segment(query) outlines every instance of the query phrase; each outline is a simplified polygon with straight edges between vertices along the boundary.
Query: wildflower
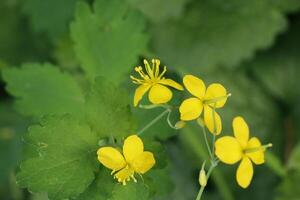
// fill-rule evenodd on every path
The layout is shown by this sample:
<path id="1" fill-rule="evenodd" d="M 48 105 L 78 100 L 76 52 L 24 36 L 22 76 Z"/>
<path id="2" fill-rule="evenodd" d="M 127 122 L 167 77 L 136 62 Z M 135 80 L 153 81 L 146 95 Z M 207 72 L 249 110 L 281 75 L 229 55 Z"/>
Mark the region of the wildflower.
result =
<path id="1" fill-rule="evenodd" d="M 217 157 L 223 162 L 227 164 L 234 164 L 241 160 L 238 168 L 236 174 L 236 179 L 239 185 L 244 188 L 248 187 L 252 179 L 253 175 L 253 167 L 252 162 L 257 165 L 264 164 L 264 152 L 267 148 L 272 146 L 272 144 L 262 145 L 258 138 L 254 137 L 249 139 L 249 129 L 247 124 L 242 117 L 235 117 L 233 121 L 233 127 L 234 137 L 229 136 L 225 136 L 220 138 L 215 142 L 215 146 L 216 150 L 215 152 Z"/>
<path id="2" fill-rule="evenodd" d="M 215 112 L 215 108 L 219 108 L 223 107 L 226 102 L 227 98 L 231 94 L 227 94 L 226 90 L 221 84 L 215 83 L 209 85 L 207 89 L 203 81 L 200 79 L 192 75 L 185 75 L 183 79 L 183 83 L 186 88 L 194 97 L 184 100 L 180 106 L 179 110 L 181 115 L 181 120 L 187 121 L 196 119 L 200 117 L 203 110 L 204 112 L 204 122 L 210 132 L 218 135 L 221 131 L 222 128 L 221 119 L 217 112 Z"/>
<path id="3" fill-rule="evenodd" d="M 134 176 L 135 173 L 141 174 L 145 173 L 153 167 L 155 163 L 154 157 L 152 153 L 148 151 L 144 151 L 144 145 L 141 139 L 136 135 L 131 135 L 125 139 L 123 147 L 123 156 L 118 149 L 111 147 L 102 147 L 97 151 L 98 159 L 104 166 L 112 170 L 112 176 L 114 173 L 114 178 L 116 178 L 118 182 L 124 183 L 122 184 L 126 186 L 126 181 L 130 181 L 130 179 L 133 179 L 135 183 L 137 181 Z"/>
<path id="4" fill-rule="evenodd" d="M 152 68 L 146 59 L 144 59 L 144 63 L 146 71 L 146 73 L 145 74 L 141 66 L 135 67 L 135 71 L 138 72 L 142 79 L 134 78 L 136 77 L 130 76 L 131 80 L 132 78 L 133 83 L 140 85 L 135 91 L 134 98 L 134 106 L 137 106 L 140 101 L 145 93 L 149 90 L 150 90 L 148 96 L 149 99 L 151 103 L 156 104 L 161 104 L 166 103 L 171 100 L 172 96 L 172 91 L 167 87 L 165 86 L 169 86 L 179 90 L 183 90 L 183 87 L 179 84 L 171 79 L 167 79 L 162 76 L 167 72 L 166 65 L 161 73 L 160 70 L 160 60 L 156 59 L 152 59 Z"/>

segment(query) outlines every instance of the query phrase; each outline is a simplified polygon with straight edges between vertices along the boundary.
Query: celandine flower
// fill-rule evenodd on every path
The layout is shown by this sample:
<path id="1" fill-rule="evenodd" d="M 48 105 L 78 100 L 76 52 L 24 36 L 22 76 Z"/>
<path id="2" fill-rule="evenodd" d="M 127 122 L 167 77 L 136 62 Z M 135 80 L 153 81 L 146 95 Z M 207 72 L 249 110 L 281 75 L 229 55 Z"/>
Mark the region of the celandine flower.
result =
<path id="1" fill-rule="evenodd" d="M 264 153 L 265 149 L 272 146 L 272 144 L 268 144 L 262 146 L 258 138 L 254 137 L 249 139 L 249 130 L 248 126 L 242 117 L 235 117 L 233 121 L 233 129 L 235 137 L 227 136 L 222 137 L 215 142 L 215 152 L 217 157 L 223 162 L 227 164 L 234 164 L 241 160 L 241 161 L 236 173 L 236 179 L 239 185 L 244 188 L 248 187 L 252 179 L 253 175 L 253 167 L 252 162 L 258 165 L 264 163 Z"/>
<path id="2" fill-rule="evenodd" d="M 134 98 L 134 106 L 137 106 L 140 101 L 145 93 L 149 90 L 150 90 L 148 96 L 151 103 L 156 104 L 161 104 L 166 103 L 171 100 L 172 96 L 172 91 L 167 87 L 165 86 L 170 86 L 174 88 L 179 90 L 183 90 L 183 87 L 179 84 L 173 80 L 164 78 L 163 76 L 167 70 L 165 66 L 162 72 L 160 72 L 160 60 L 156 59 L 152 59 L 152 68 L 146 59 L 145 61 L 144 59 L 145 70 L 146 68 L 146 72 L 145 74 L 141 66 L 136 67 L 134 71 L 138 72 L 141 77 L 141 79 L 136 78 L 132 76 L 129 77 L 132 79 L 133 83 L 140 85 L 135 91 Z"/>
<path id="3" fill-rule="evenodd" d="M 181 120 L 187 121 L 192 120 L 199 118 L 204 109 L 204 122 L 207 127 L 211 133 L 218 134 L 220 133 L 222 128 L 221 119 L 217 112 L 214 112 L 214 108 L 219 108 L 223 107 L 226 102 L 227 98 L 230 94 L 227 94 L 226 90 L 221 84 L 215 83 L 209 85 L 207 89 L 203 81 L 200 79 L 192 75 L 185 75 L 183 79 L 183 83 L 186 88 L 194 97 L 184 100 L 180 106 L 179 110 L 181 115 Z"/>
<path id="4" fill-rule="evenodd" d="M 154 166 L 155 162 L 154 157 L 152 153 L 144 150 L 144 146 L 142 140 L 136 135 L 131 135 L 125 139 L 123 147 L 123 156 L 118 149 L 111 147 L 102 147 L 97 151 L 98 159 L 104 166 L 112 170 L 112 175 L 113 173 L 115 178 L 124 185 L 126 185 L 126 181 L 130 181 L 131 178 L 136 182 L 134 175 L 136 173 L 140 174 L 144 174 Z"/>

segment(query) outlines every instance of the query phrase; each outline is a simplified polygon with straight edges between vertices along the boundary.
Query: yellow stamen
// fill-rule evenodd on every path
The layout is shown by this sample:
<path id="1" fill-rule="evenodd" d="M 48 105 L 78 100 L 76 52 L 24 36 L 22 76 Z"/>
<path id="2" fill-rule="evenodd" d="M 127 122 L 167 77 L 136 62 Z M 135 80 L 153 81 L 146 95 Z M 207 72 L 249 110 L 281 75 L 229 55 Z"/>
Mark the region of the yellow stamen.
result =
<path id="1" fill-rule="evenodd" d="M 149 76 L 144 73 L 141 66 L 137 66 L 139 67 L 135 67 L 135 71 L 138 72 L 141 77 L 146 80 L 149 80 Z"/>
<path id="2" fill-rule="evenodd" d="M 153 79 L 154 78 L 153 69 L 152 67 L 152 70 L 147 60 L 145 59 L 144 58 L 144 63 L 147 74 L 151 77 L 149 78 Z"/>
<path id="3" fill-rule="evenodd" d="M 166 72 L 167 70 L 165 65 L 164 68 L 162 72 L 159 76 L 158 79 L 160 79 Z"/>

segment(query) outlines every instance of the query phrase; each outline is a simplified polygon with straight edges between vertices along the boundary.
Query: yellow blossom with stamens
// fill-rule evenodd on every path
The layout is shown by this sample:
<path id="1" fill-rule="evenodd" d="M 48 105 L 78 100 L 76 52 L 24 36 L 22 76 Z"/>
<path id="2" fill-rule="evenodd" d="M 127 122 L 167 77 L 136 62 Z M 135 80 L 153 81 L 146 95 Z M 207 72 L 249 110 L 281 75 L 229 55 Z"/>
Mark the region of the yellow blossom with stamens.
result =
<path id="1" fill-rule="evenodd" d="M 263 164 L 265 162 L 264 157 L 264 153 L 267 148 L 272 146 L 272 144 L 262 145 L 258 138 L 254 137 L 249 139 L 249 129 L 247 124 L 242 117 L 235 117 L 232 124 L 233 126 L 234 137 L 230 136 L 225 136 L 218 139 L 215 143 L 215 152 L 217 157 L 223 162 L 227 164 L 234 164 L 241 160 L 238 168 L 236 174 L 236 179 L 238 183 L 242 188 L 246 188 L 250 185 L 253 175 L 253 163 L 257 165 Z"/>
<path id="2" fill-rule="evenodd" d="M 152 153 L 148 151 L 144 151 L 144 145 L 141 139 L 136 135 L 131 135 L 125 139 L 123 146 L 123 155 L 118 149 L 111 147 L 101 147 L 97 152 L 99 162 L 103 164 L 106 167 L 112 170 L 112 174 L 114 174 L 114 178 L 119 182 L 126 186 L 126 181 L 130 181 L 132 178 L 135 182 L 137 181 L 134 176 L 135 173 L 140 174 L 140 175 L 145 173 L 153 167 L 155 163 L 154 157 Z"/>
<path id="3" fill-rule="evenodd" d="M 150 65 L 146 59 L 144 59 L 144 63 L 146 71 L 146 73 L 145 74 L 141 66 L 135 67 L 135 71 L 138 72 L 141 77 L 141 79 L 136 78 L 132 76 L 129 77 L 132 79 L 133 83 L 140 85 L 135 91 L 134 98 L 134 106 L 137 106 L 140 101 L 145 93 L 149 90 L 150 90 L 148 96 L 149 99 L 151 103 L 156 104 L 161 104 L 166 103 L 170 101 L 173 95 L 172 96 L 172 91 L 167 87 L 165 86 L 169 86 L 179 90 L 183 90 L 183 87 L 179 84 L 171 79 L 167 79 L 163 77 L 167 70 L 165 65 L 162 72 L 160 70 L 160 60 L 156 59 L 152 59 L 152 66 L 150 66 Z"/>
<path id="4" fill-rule="evenodd" d="M 227 100 L 227 97 L 230 96 L 222 85 L 218 83 L 214 83 L 209 85 L 207 89 L 203 81 L 200 79 L 192 75 L 185 75 L 183 79 L 183 83 L 186 88 L 194 97 L 184 100 L 180 106 L 179 110 L 181 115 L 181 120 L 186 121 L 193 120 L 199 118 L 203 110 L 204 114 L 204 123 L 207 127 L 210 132 L 217 135 L 220 134 L 222 127 L 221 119 L 217 112 L 215 112 L 215 108 L 219 108 L 223 107 Z"/>

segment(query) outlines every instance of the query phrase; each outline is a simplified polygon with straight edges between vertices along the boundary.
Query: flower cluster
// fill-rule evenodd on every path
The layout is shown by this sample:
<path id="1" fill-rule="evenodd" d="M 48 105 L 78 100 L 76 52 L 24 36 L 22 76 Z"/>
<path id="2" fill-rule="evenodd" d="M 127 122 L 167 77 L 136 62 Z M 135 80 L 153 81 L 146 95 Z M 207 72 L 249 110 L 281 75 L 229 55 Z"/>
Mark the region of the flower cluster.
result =
<path id="1" fill-rule="evenodd" d="M 147 60 L 144 60 L 145 72 L 141 66 L 136 67 L 135 70 L 139 75 L 140 79 L 130 75 L 133 83 L 139 85 L 135 91 L 133 105 L 138 106 L 146 93 L 148 92 L 148 99 L 151 104 L 151 108 L 160 106 L 168 108 L 165 113 L 171 112 L 167 103 L 171 101 L 173 94 L 170 87 L 183 92 L 184 88 L 188 91 L 189 97 L 183 101 L 180 105 L 171 107 L 174 109 L 179 109 L 180 119 L 175 126 L 169 125 L 176 129 L 183 128 L 187 121 L 196 120 L 202 127 L 206 127 L 212 135 L 215 142 L 211 151 L 210 146 L 206 140 L 207 147 L 210 153 L 212 166 L 206 175 L 205 169 L 205 161 L 203 164 L 199 174 L 199 182 L 202 189 L 199 193 L 200 197 L 212 170 L 217 165 L 219 161 L 231 165 L 240 161 L 236 174 L 237 183 L 244 188 L 248 187 L 253 177 L 253 163 L 257 165 L 264 163 L 264 152 L 272 144 L 262 145 L 258 138 L 255 137 L 249 138 L 249 129 L 247 124 L 243 118 L 239 116 L 234 118 L 232 123 L 234 136 L 225 136 L 218 138 L 222 131 L 222 121 L 220 116 L 215 110 L 222 108 L 226 103 L 228 98 L 231 94 L 227 92 L 224 86 L 219 83 L 213 83 L 206 87 L 204 81 L 193 75 L 185 75 L 182 80 L 184 87 L 179 83 L 171 79 L 163 77 L 167 70 L 166 66 L 160 69 L 160 61 L 157 59 L 152 59 L 151 66 Z M 127 181 L 132 180 L 137 181 L 133 174 L 144 174 L 153 167 L 155 163 L 155 159 L 152 153 L 144 150 L 143 141 L 136 135 L 131 135 L 125 139 L 122 152 L 118 148 L 108 147 L 102 147 L 97 151 L 99 161 L 106 167 L 112 170 L 112 173 L 117 180 L 125 185 Z"/>

